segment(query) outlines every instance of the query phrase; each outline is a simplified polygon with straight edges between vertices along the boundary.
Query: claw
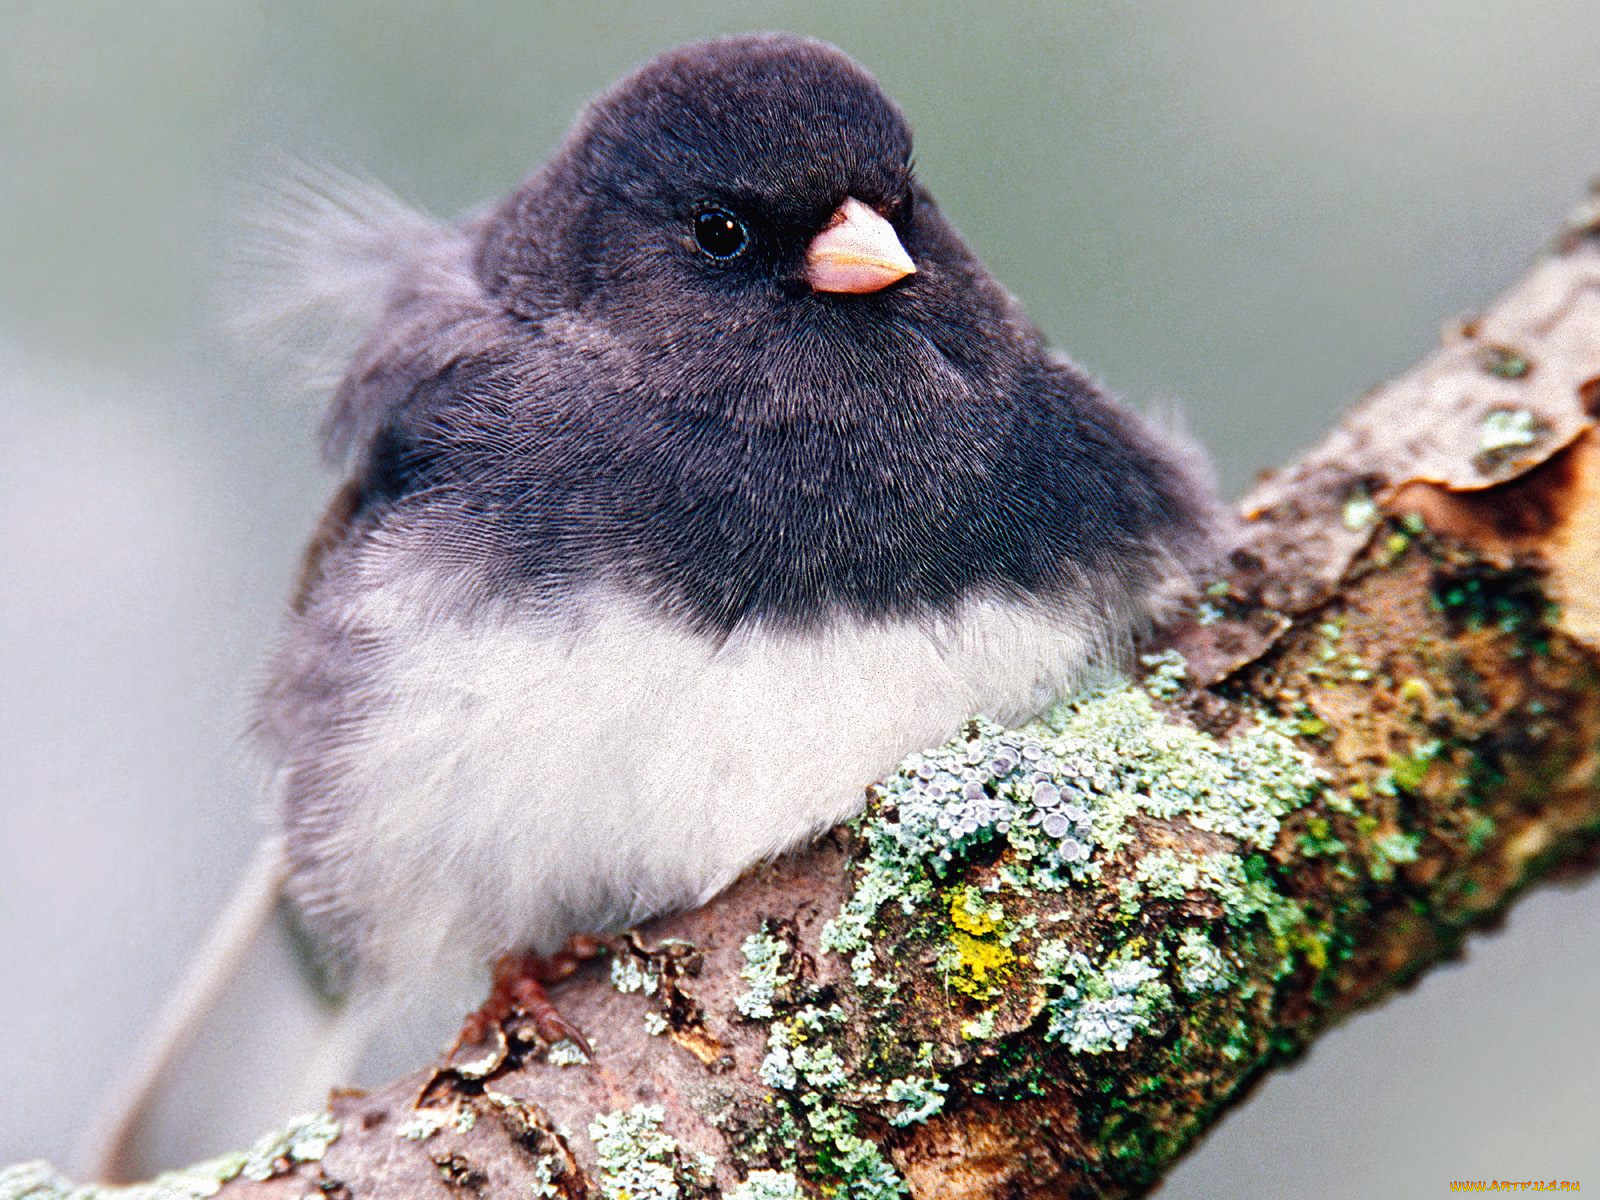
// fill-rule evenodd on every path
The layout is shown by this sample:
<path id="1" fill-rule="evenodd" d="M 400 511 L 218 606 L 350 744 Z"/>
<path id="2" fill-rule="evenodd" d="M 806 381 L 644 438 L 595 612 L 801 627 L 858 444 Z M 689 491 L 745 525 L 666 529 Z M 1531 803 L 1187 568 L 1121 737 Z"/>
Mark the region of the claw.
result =
<path id="1" fill-rule="evenodd" d="M 531 1019 L 541 1039 L 550 1046 L 565 1039 L 578 1046 L 587 1058 L 593 1058 L 592 1048 L 583 1033 L 559 1011 L 540 981 L 526 978 L 518 981 L 514 991 L 514 1005 Z"/>
<path id="2" fill-rule="evenodd" d="M 504 955 L 495 963 L 490 993 L 481 1006 L 467 1016 L 446 1058 L 449 1062 L 461 1048 L 480 1044 L 516 1010 L 530 1018 L 539 1037 L 549 1045 L 566 1039 L 580 1048 L 587 1057 L 593 1058 L 592 1048 L 580 1030 L 562 1015 L 544 986 L 568 977 L 583 963 L 600 955 L 605 947 L 597 938 L 575 935 L 559 953 L 546 957 L 523 952 Z"/>

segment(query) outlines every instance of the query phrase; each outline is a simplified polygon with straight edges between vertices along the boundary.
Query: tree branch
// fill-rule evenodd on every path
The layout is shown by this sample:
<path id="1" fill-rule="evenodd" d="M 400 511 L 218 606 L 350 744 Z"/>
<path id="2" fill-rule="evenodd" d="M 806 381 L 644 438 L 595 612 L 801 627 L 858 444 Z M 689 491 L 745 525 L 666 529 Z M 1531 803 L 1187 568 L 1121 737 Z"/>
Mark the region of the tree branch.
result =
<path id="1" fill-rule="evenodd" d="M 1266 1071 L 1297 1056 L 1321 1030 L 1441 961 L 1536 878 L 1589 865 L 1600 829 L 1600 202 L 1579 217 L 1552 254 L 1482 316 L 1451 329 L 1429 360 L 1363 399 L 1321 445 L 1251 494 L 1229 572 L 1166 637 L 1141 684 L 1110 683 L 1013 732 L 977 722 L 873 789 L 866 817 L 804 852 L 752 873 L 711 904 L 614 941 L 611 962 L 577 976 L 558 997 L 597 1048 L 592 1065 L 544 1049 L 515 1023 L 483 1062 L 417 1074 L 369 1095 L 335 1097 L 331 1125 L 300 1126 L 284 1142 L 160 1185 L 168 1195 L 270 1195 L 656 1197 L 1117 1197 L 1141 1194 Z M 14 1169 L 0 1193 L 26 1196 L 21 1169 L 45 1189 L 67 1186 L 38 1167 Z"/>

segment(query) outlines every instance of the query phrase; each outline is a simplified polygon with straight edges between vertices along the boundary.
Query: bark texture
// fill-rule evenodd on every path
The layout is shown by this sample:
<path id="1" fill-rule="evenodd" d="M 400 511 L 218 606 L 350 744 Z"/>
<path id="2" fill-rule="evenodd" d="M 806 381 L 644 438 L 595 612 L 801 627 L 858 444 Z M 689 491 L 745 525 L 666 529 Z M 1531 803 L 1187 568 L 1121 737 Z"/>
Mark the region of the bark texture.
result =
<path id="1" fill-rule="evenodd" d="M 1164 637 L 1141 682 L 1110 682 L 1018 731 L 974 723 L 873 789 L 866 817 L 805 852 L 751 874 L 712 904 L 613 941 L 610 956 L 561 987 L 556 998 L 596 1047 L 588 1064 L 568 1045 L 549 1050 L 514 1020 L 479 1061 L 423 1072 L 370 1095 L 335 1096 L 329 1113 L 244 1156 L 157 1181 L 152 1195 L 299 1196 L 798 1197 L 1118 1197 L 1142 1194 L 1263 1073 L 1297 1055 L 1321 1030 L 1441 961 L 1541 875 L 1588 866 L 1600 837 L 1600 208 L 1592 204 L 1526 278 L 1481 316 L 1455 324 L 1430 359 L 1362 399 L 1323 443 L 1250 494 L 1228 571 Z M 14 1168 L 11 1195 L 58 1195 L 68 1185 L 39 1167 L 33 1194 Z"/>

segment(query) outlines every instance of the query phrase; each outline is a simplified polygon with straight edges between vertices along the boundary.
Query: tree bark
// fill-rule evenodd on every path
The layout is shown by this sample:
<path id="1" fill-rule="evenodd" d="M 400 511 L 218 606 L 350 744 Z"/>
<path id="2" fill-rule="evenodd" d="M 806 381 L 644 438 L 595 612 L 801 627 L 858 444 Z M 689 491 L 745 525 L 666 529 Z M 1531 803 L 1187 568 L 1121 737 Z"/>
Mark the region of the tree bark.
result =
<path id="1" fill-rule="evenodd" d="M 1265 1072 L 1297 1056 L 1320 1031 L 1445 959 L 1537 878 L 1590 866 L 1600 834 L 1600 203 L 1593 201 L 1524 280 L 1480 316 L 1452 326 L 1431 358 L 1363 399 L 1301 462 L 1265 478 L 1248 497 L 1227 571 L 1158 642 L 1139 682 L 1108 682 L 1019 731 L 973 722 L 947 747 L 916 756 L 871 792 L 866 816 L 807 850 L 752 872 L 713 903 L 612 941 L 610 956 L 562 986 L 556 997 L 597 1051 L 589 1064 L 566 1045 L 549 1052 L 514 1019 L 481 1061 L 421 1072 L 372 1094 L 335 1096 L 328 1114 L 254 1153 L 161 1181 L 162 1194 L 529 1197 L 1121 1197 L 1141 1194 Z M 44 1196 L 67 1185 L 31 1167 Z"/>

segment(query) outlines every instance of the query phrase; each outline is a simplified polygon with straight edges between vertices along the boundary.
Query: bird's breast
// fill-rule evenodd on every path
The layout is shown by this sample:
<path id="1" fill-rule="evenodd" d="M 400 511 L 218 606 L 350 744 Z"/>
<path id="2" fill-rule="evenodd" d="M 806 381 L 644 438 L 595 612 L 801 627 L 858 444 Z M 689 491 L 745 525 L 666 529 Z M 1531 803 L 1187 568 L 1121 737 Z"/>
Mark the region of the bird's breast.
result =
<path id="1" fill-rule="evenodd" d="M 328 758 L 339 819 L 300 832 L 327 845 L 305 856 L 347 873 L 317 886 L 341 908 L 343 923 L 362 925 L 377 975 L 405 974 L 407 962 L 474 961 L 515 945 L 550 949 L 574 931 L 601 930 L 707 898 L 756 861 L 789 849 L 859 809 L 865 788 L 906 753 L 946 739 L 977 712 L 1008 721 L 1033 712 L 1072 681 L 1094 649 L 1093 629 L 1069 610 L 976 597 L 937 620 L 841 618 L 804 632 L 749 622 L 721 639 L 703 636 L 625 593 L 597 588 L 554 611 L 531 611 L 512 603 L 467 611 L 438 606 L 439 591 L 410 576 L 362 595 L 341 622 L 371 662 L 363 694 L 338 721 L 339 739 L 315 750 Z"/>

